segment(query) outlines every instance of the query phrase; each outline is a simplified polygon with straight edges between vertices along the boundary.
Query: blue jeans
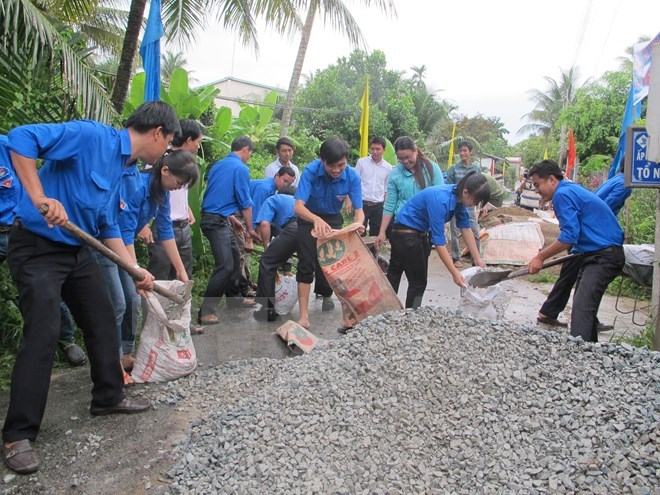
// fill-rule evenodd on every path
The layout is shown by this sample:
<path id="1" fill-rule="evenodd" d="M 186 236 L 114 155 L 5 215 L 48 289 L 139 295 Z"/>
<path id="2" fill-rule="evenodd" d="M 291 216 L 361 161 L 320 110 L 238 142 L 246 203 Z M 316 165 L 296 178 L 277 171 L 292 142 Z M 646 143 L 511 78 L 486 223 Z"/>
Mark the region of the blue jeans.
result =
<path id="1" fill-rule="evenodd" d="M 220 298 L 225 295 L 240 277 L 240 252 L 233 232 L 226 219 L 219 215 L 204 213 L 201 220 L 201 228 L 204 234 L 208 238 L 215 261 L 215 269 L 208 282 L 200 312 L 200 317 L 215 313 L 216 305 Z"/>
<path id="2" fill-rule="evenodd" d="M 461 256 L 459 237 L 458 236 L 460 231 L 457 227 L 455 217 L 452 217 L 450 225 L 451 235 L 451 254 L 454 261 L 460 260 Z M 477 248 L 480 248 L 479 233 L 479 226 L 476 217 L 474 207 L 468 207 L 467 209 L 470 221 L 470 227 L 475 237 Z"/>
<path id="3" fill-rule="evenodd" d="M 61 301 L 60 306 L 60 321 L 61 326 L 59 342 L 61 345 L 74 343 L 75 339 L 74 340 L 75 325 L 71 313 L 65 303 Z M 8 250 L 9 232 L 1 232 L 0 235 L 0 264 L 6 259 Z"/>
<path id="4" fill-rule="evenodd" d="M 94 256 L 103 274 L 105 281 L 105 285 L 109 293 L 114 312 L 115 324 L 120 345 L 118 352 L 121 357 L 123 352 L 122 329 L 122 324 L 126 310 L 126 304 L 119 272 L 121 271 L 115 263 L 99 253 L 94 252 Z"/>

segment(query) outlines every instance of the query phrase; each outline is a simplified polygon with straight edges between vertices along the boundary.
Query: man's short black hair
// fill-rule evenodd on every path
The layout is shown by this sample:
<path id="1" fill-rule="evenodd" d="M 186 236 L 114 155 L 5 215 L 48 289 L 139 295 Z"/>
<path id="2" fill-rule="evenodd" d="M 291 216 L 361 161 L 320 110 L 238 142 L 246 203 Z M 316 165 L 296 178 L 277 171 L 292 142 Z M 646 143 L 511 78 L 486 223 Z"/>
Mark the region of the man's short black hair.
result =
<path id="1" fill-rule="evenodd" d="M 295 196 L 296 188 L 295 186 L 291 185 L 287 187 L 280 191 L 278 191 L 278 194 L 283 194 L 288 195 Z"/>
<path id="2" fill-rule="evenodd" d="M 188 139 L 195 140 L 203 135 L 203 129 L 201 124 L 195 120 L 191 119 L 180 119 L 180 132 L 176 134 L 172 141 L 172 145 L 175 147 L 181 147 Z"/>
<path id="3" fill-rule="evenodd" d="M 376 144 L 381 145 L 385 150 L 386 146 L 386 142 L 384 138 L 377 136 L 375 136 L 371 138 L 369 144 L 370 146 Z"/>
<path id="4" fill-rule="evenodd" d="M 284 175 L 288 175 L 295 178 L 295 170 L 291 167 L 287 166 L 283 166 L 276 172 L 276 176 L 280 177 Z"/>
<path id="5" fill-rule="evenodd" d="M 254 148 L 252 140 L 247 136 L 241 136 L 234 139 L 231 144 L 231 152 L 239 151 L 246 147 L 248 147 L 251 152 Z"/>
<path id="6" fill-rule="evenodd" d="M 179 121 L 173 108 L 169 105 L 161 101 L 153 101 L 151 102 L 146 102 L 141 105 L 129 116 L 123 127 L 135 129 L 138 133 L 143 134 L 153 129 L 161 127 L 164 135 L 175 134 L 181 131 Z"/>
<path id="7" fill-rule="evenodd" d="M 343 158 L 348 158 L 348 153 L 349 149 L 347 143 L 343 140 L 339 138 L 328 138 L 321 145 L 319 153 L 321 160 L 328 164 L 335 164 Z"/>
<path id="8" fill-rule="evenodd" d="M 277 140 L 277 141 L 275 146 L 278 151 L 282 145 L 285 145 L 290 147 L 295 150 L 295 146 L 293 142 L 290 138 L 286 137 L 282 137 Z"/>
<path id="9" fill-rule="evenodd" d="M 562 180 L 564 177 L 563 173 L 557 163 L 551 160 L 544 160 L 532 166 L 528 172 L 528 175 L 530 178 L 534 175 L 536 175 L 540 178 L 545 179 L 553 176 L 559 180 Z"/>
<path id="10" fill-rule="evenodd" d="M 473 144 L 468 141 L 465 140 L 458 143 L 458 150 L 459 150 L 463 147 L 467 147 L 471 152 L 473 149 Z"/>

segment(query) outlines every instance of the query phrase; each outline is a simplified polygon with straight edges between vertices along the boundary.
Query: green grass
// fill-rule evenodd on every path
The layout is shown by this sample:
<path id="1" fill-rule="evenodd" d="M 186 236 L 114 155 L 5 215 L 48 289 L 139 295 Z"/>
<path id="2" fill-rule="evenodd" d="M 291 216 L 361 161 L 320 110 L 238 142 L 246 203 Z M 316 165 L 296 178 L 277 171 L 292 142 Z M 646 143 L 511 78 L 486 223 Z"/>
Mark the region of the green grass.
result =
<path id="1" fill-rule="evenodd" d="M 643 348 L 652 349 L 652 345 L 655 329 L 655 323 L 648 323 L 644 329 L 641 333 L 635 336 L 628 336 L 614 337 L 613 342 L 618 344 L 625 343 L 629 344 L 636 347 Z"/>
<path id="2" fill-rule="evenodd" d="M 538 272 L 538 273 L 526 276 L 528 281 L 534 283 L 550 283 L 554 284 L 558 279 L 558 275 L 551 272 L 543 271 Z"/>

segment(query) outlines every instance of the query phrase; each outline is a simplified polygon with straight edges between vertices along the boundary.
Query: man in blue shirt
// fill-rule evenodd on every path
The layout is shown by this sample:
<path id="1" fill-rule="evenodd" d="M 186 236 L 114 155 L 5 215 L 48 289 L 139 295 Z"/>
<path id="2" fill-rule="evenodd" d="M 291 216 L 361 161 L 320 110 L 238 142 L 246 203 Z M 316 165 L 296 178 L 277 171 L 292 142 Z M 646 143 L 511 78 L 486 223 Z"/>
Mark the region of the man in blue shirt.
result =
<path id="1" fill-rule="evenodd" d="M 250 181 L 250 193 L 253 203 L 253 216 L 255 228 L 258 224 L 256 217 L 265 201 L 270 197 L 291 187 L 296 177 L 295 172 L 291 167 L 283 166 L 276 173 L 274 177 L 262 179 L 254 179 Z"/>
<path id="2" fill-rule="evenodd" d="M 8 148 L 8 140 L 6 136 L 0 135 L 0 264 L 7 258 L 10 228 L 14 220 L 14 213 L 20 194 L 20 184 L 13 171 Z M 75 329 L 72 314 L 63 302 L 60 307 L 61 334 L 58 344 L 66 360 L 73 366 L 83 366 L 87 360 L 86 355 L 82 348 L 75 343 L 74 336 Z"/>
<path id="3" fill-rule="evenodd" d="M 580 267 L 582 262 L 581 258 L 575 258 L 562 264 L 559 277 L 553 286 L 537 317 L 538 322 L 553 326 L 566 327 L 567 324 L 558 320 L 558 316 L 566 307 L 572 290 L 577 280 Z M 598 188 L 594 194 L 604 201 L 616 217 L 632 191 L 631 188 L 625 188 L 623 170 Z M 597 321 L 597 331 L 604 331 L 611 330 L 612 326 L 603 324 Z"/>
<path id="4" fill-rule="evenodd" d="M 280 193 L 267 198 L 256 216 L 256 220 L 265 250 L 260 260 L 257 290 L 257 299 L 262 305 L 260 309 L 254 313 L 255 318 L 275 321 L 278 317 L 274 309 L 275 284 L 278 267 L 287 262 L 297 249 L 297 223 L 294 211 L 295 201 L 292 195 L 294 190 L 284 190 Z M 270 242 L 272 227 L 277 227 L 279 234 Z"/>
<path id="5" fill-rule="evenodd" d="M 179 125 L 174 111 L 161 101 L 141 105 L 126 122 L 126 128 L 120 131 L 93 121 L 77 121 L 59 124 L 35 124 L 15 128 L 8 134 L 12 163 L 24 189 L 10 234 L 8 264 L 19 291 L 19 303 L 24 322 L 23 340 L 13 369 L 9 408 L 3 429 L 2 458 L 9 468 L 21 474 L 37 471 L 39 463 L 30 443 L 37 436 L 46 404 L 54 353 L 60 329 L 58 314 L 61 298 L 66 302 L 85 336 L 93 384 L 90 413 L 94 415 L 142 412 L 151 406 L 144 399 L 129 399 L 124 396 L 122 372 L 117 354 L 118 342 L 113 309 L 107 289 L 100 282 L 102 275 L 88 247 L 61 227 L 69 219 L 90 235 L 101 239 L 127 263 L 132 259 L 121 239 L 116 221 L 120 180 L 123 171 L 138 159 L 153 163 L 162 155 Z M 153 277 L 145 269 L 137 288 L 147 290 L 153 287 Z M 43 165 L 37 170 L 36 159 L 44 159 Z M 48 211 L 42 216 L 40 208 Z"/>
<path id="6" fill-rule="evenodd" d="M 327 235 L 334 229 L 341 229 L 343 222 L 341 211 L 342 205 L 346 197 L 350 199 L 354 212 L 354 222 L 363 224 L 364 220 L 360 177 L 352 167 L 347 167 L 348 146 L 342 139 L 330 138 L 322 143 L 320 150 L 320 159 L 309 163 L 303 172 L 295 197 L 296 201 L 295 212 L 298 219 L 298 255 L 299 259 L 297 271 L 300 317 L 298 323 L 309 329 L 309 319 L 308 308 L 311 283 L 316 270 L 317 276 L 322 276 L 317 256 L 316 238 L 322 238 Z M 359 233 L 364 231 L 363 226 Z"/>
<path id="7" fill-rule="evenodd" d="M 528 263 L 529 273 L 537 273 L 542 267 L 544 261 L 566 250 L 580 255 L 580 267 L 578 272 L 570 327 L 572 336 L 581 337 L 586 341 L 597 342 L 597 311 L 604 293 L 610 282 L 621 273 L 625 260 L 622 247 L 624 235 L 611 209 L 598 197 L 578 184 L 563 180 L 563 173 L 554 161 L 544 160 L 530 169 L 529 175 L 536 189 L 544 201 L 552 201 L 554 209 L 560 225 L 560 235 L 551 245 L 541 251 Z"/>
<path id="8" fill-rule="evenodd" d="M 209 280 L 198 318 L 199 323 L 205 325 L 218 324 L 219 320 L 215 312 L 218 300 L 223 296 L 238 282 L 240 275 L 240 252 L 228 218 L 236 213 L 241 212 L 249 236 L 259 240 L 258 235 L 254 229 L 252 218 L 252 201 L 249 188 L 249 170 L 246 165 L 253 151 L 253 143 L 246 135 L 234 140 L 231 145 L 231 153 L 213 165 L 208 173 L 207 186 L 202 205 L 201 227 L 204 234 L 209 240 L 215 261 L 215 269 Z"/>

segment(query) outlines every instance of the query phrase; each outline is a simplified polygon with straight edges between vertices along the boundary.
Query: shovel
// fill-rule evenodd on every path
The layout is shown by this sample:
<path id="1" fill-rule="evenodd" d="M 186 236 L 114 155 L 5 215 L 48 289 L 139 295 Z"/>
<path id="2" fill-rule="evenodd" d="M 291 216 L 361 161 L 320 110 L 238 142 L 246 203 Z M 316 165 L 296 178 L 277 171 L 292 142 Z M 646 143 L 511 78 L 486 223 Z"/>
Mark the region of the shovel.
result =
<path id="1" fill-rule="evenodd" d="M 469 279 L 468 284 L 470 287 L 483 288 L 488 287 L 496 284 L 502 281 L 526 275 L 529 273 L 528 268 L 524 267 L 516 270 L 490 271 L 483 271 L 476 274 Z M 558 265 L 575 258 L 579 256 L 576 253 L 545 262 L 541 269 L 543 269 Z"/>
<path id="2" fill-rule="evenodd" d="M 118 254 L 113 251 L 98 240 L 81 229 L 76 225 L 67 220 L 61 227 L 86 244 L 108 258 L 128 273 L 134 280 L 141 281 L 143 276 L 139 269 L 121 259 Z M 155 283 L 153 284 L 153 291 L 169 299 L 178 304 L 184 304 L 184 300 L 181 296 Z M 43 214 L 47 213 L 48 209 L 47 205 L 42 205 L 39 210 Z"/>

